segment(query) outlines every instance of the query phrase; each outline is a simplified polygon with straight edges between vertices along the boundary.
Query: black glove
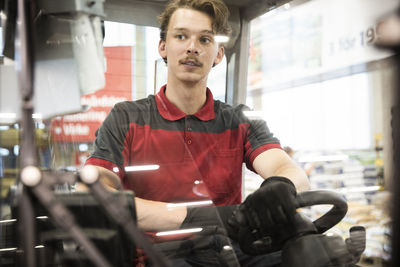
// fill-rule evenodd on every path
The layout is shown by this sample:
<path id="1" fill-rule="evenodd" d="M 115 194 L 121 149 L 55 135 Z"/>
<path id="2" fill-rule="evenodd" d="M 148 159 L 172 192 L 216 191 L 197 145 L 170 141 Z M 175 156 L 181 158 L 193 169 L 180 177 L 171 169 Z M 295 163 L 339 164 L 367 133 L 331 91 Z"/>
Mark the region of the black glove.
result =
<path id="1" fill-rule="evenodd" d="M 248 226 L 252 229 L 261 231 L 266 230 L 278 224 L 289 225 L 293 224 L 296 211 L 296 190 L 294 184 L 289 179 L 282 177 L 272 177 L 267 179 L 263 182 L 258 190 L 248 196 L 244 202 L 240 205 L 237 217 L 238 221 L 241 225 Z"/>
<path id="2" fill-rule="evenodd" d="M 187 215 L 182 223 L 180 228 L 187 228 L 197 226 L 199 227 L 204 226 L 218 226 L 223 227 L 225 224 L 227 219 L 230 217 L 237 206 L 210 206 L 206 207 L 187 207 Z"/>
<path id="3" fill-rule="evenodd" d="M 236 214 L 236 221 L 240 224 L 239 237 L 238 236 L 240 247 L 245 253 L 254 255 L 267 253 L 279 250 L 283 245 L 285 241 L 296 234 L 295 223 L 297 201 L 296 200 L 296 190 L 294 185 L 289 179 L 282 177 L 272 177 L 265 180 L 259 189 L 247 197 L 245 201 L 240 206 Z"/>
<path id="4" fill-rule="evenodd" d="M 182 223 L 180 228 L 204 227 L 205 226 L 217 226 L 222 229 L 226 232 L 225 234 L 234 239 L 237 239 L 238 229 L 239 225 L 235 222 L 232 223 L 232 219 L 234 219 L 234 213 L 238 208 L 239 205 L 229 205 L 225 206 L 198 207 L 187 207 L 187 215 Z"/>
<path id="5" fill-rule="evenodd" d="M 201 227 L 203 230 L 181 240 L 177 240 L 156 244 L 155 247 L 164 253 L 169 258 L 183 258 L 194 266 L 238 266 L 237 259 L 233 251 L 228 234 L 234 232 L 228 223 L 228 219 L 232 217 L 232 213 L 238 207 L 237 206 L 188 207 L 186 216 L 180 227 L 181 229 L 185 229 Z"/>

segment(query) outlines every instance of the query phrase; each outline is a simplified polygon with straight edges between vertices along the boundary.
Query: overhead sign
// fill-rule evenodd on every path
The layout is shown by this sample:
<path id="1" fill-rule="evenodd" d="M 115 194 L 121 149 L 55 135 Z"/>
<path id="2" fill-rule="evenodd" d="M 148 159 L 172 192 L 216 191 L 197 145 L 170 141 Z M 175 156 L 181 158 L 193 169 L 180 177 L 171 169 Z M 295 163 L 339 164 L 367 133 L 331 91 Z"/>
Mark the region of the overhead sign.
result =
<path id="1" fill-rule="evenodd" d="M 398 0 L 338 0 L 334 1 L 326 0 L 314 0 L 286 10 L 270 12 L 252 22 L 252 42 L 250 46 L 250 60 L 249 79 L 250 89 L 266 87 L 296 79 L 340 69 L 389 57 L 393 52 L 375 48 L 374 44 L 377 38 L 376 25 L 383 16 L 396 9 L 399 5 Z"/>

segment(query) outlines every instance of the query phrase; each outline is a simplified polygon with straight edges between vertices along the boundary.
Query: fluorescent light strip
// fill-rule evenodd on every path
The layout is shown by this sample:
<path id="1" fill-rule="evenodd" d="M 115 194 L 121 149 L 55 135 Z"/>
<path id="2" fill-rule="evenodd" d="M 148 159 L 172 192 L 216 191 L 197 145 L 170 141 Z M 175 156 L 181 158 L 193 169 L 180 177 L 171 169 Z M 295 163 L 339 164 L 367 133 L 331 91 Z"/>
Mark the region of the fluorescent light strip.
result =
<path id="1" fill-rule="evenodd" d="M 170 231 L 158 232 L 157 231 L 156 236 L 164 236 L 180 234 L 193 233 L 200 232 L 204 229 L 202 228 L 192 228 L 188 229 L 176 230 Z"/>
<path id="2" fill-rule="evenodd" d="M 0 113 L 0 118 L 11 119 L 15 119 L 17 116 L 17 114 L 15 113 Z M 32 113 L 32 118 L 37 119 L 42 119 L 42 114 L 38 113 L 34 113 L 33 115 Z"/>
<path id="3" fill-rule="evenodd" d="M 5 118 L 12 119 L 16 118 L 16 113 L 0 113 L 0 118 Z"/>
<path id="4" fill-rule="evenodd" d="M 167 208 L 185 207 L 192 206 L 202 206 L 211 205 L 214 203 L 210 200 L 205 200 L 207 201 L 197 201 L 193 202 L 175 203 L 169 203 L 167 204 Z"/>
<path id="5" fill-rule="evenodd" d="M 244 115 L 248 117 L 253 117 L 262 118 L 263 116 L 263 111 L 243 111 Z"/>
<path id="6" fill-rule="evenodd" d="M 356 193 L 369 192 L 373 192 L 377 191 L 382 187 L 378 186 L 366 186 L 366 187 L 348 188 L 344 188 L 336 190 L 343 194 L 350 193 Z"/>
<path id="7" fill-rule="evenodd" d="M 5 223 L 15 222 L 18 220 L 16 219 L 9 219 L 7 220 L 0 220 L 0 224 Z M 48 216 L 37 216 L 36 219 L 43 220 L 48 219 Z"/>
<path id="8" fill-rule="evenodd" d="M 314 156 L 302 157 L 298 159 L 298 162 L 304 163 L 305 162 L 315 162 L 334 161 L 339 161 L 346 160 L 350 157 L 347 155 L 341 154 L 343 155 L 328 155 Z"/>
<path id="9" fill-rule="evenodd" d="M 215 42 L 220 43 L 225 43 L 229 41 L 229 37 L 227 36 L 221 35 L 218 35 L 214 36 L 214 38 Z"/>
<path id="10" fill-rule="evenodd" d="M 16 248 L 2 248 L 1 250 L 0 248 L 0 252 L 13 251 L 18 249 Z"/>
<path id="11" fill-rule="evenodd" d="M 2 220 L 1 219 L 0 224 L 3 223 L 15 222 L 18 220 L 14 219 L 10 219 L 6 220 Z"/>
<path id="12" fill-rule="evenodd" d="M 37 119 L 42 119 L 42 114 L 38 113 L 33 113 L 32 116 L 32 118 Z"/>
<path id="13" fill-rule="evenodd" d="M 155 170 L 159 169 L 160 166 L 155 164 L 156 165 L 142 165 L 130 166 L 126 166 L 125 169 L 126 172 L 143 171 Z M 116 167 L 114 167 L 113 170 L 115 172 L 119 172 L 118 168 Z"/>
<path id="14" fill-rule="evenodd" d="M 125 169 L 126 172 L 139 171 L 143 171 L 154 170 L 159 169 L 159 165 L 137 165 L 135 166 L 126 166 Z"/>

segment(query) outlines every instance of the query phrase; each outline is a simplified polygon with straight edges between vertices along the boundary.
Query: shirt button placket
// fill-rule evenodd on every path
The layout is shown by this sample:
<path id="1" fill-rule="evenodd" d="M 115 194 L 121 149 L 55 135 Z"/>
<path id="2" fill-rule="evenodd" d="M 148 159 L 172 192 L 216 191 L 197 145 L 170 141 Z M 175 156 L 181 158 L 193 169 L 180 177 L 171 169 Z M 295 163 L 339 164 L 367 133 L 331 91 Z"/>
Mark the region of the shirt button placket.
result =
<path id="1" fill-rule="evenodd" d="M 188 145 L 192 144 L 191 135 L 191 133 L 189 133 L 193 130 L 192 129 L 189 124 L 190 120 L 188 116 L 186 119 L 186 129 L 187 133 L 186 138 L 187 136 L 186 141 L 186 142 Z"/>

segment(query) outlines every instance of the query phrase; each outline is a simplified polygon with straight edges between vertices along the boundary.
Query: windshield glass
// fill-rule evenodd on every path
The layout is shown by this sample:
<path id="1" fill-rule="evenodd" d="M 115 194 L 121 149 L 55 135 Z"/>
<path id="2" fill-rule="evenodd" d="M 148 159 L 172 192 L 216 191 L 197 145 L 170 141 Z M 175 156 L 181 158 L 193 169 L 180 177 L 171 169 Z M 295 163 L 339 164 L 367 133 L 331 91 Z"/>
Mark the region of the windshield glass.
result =
<path id="1" fill-rule="evenodd" d="M 24 266 L 33 259 L 40 266 L 329 266 L 388 266 L 391 259 L 390 187 L 394 184 L 394 151 L 391 121 L 396 98 L 398 69 L 394 50 L 378 48 L 378 22 L 399 7 L 396 0 L 375 1 L 355 0 L 298 0 L 271 6 L 264 15 L 241 1 L 210 0 L 203 6 L 197 1 L 188 0 L 188 6 L 180 7 L 180 0 L 165 10 L 166 1 L 137 1 L 133 4 L 122 1 L 95 1 L 86 7 L 53 4 L 45 0 L 33 8 L 31 40 L 18 39 L 17 4 L 1 0 L 0 50 L 0 266 Z"/>

